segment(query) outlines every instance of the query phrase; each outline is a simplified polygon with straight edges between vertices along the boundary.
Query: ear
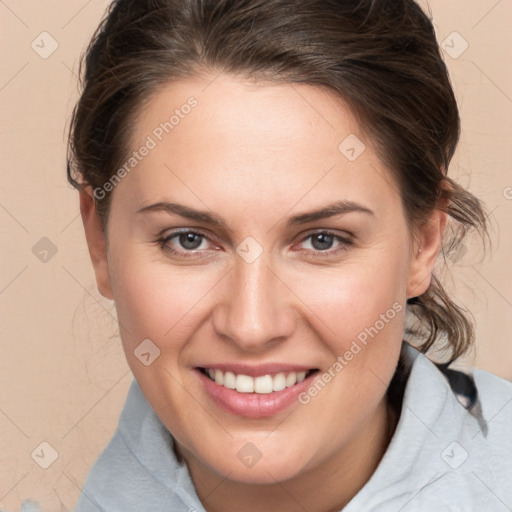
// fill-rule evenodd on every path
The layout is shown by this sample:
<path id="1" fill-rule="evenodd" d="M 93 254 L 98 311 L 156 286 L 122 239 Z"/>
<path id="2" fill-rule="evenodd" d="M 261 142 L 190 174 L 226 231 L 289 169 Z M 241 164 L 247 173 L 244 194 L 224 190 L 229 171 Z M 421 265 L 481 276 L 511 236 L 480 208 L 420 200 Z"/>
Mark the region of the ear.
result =
<path id="1" fill-rule="evenodd" d="M 103 232 L 100 221 L 97 214 L 95 201 L 93 196 L 92 187 L 87 186 L 79 190 L 80 200 L 80 210 L 90 255 L 94 270 L 98 289 L 101 295 L 108 299 L 113 300 L 113 297 L 108 266 L 105 234 Z"/>
<path id="2" fill-rule="evenodd" d="M 447 221 L 447 215 L 443 210 L 435 209 L 429 220 L 417 229 L 414 238 L 412 252 L 409 269 L 409 273 L 407 291 L 407 299 L 416 297 L 425 293 L 431 282 L 435 263 L 441 247 Z"/>

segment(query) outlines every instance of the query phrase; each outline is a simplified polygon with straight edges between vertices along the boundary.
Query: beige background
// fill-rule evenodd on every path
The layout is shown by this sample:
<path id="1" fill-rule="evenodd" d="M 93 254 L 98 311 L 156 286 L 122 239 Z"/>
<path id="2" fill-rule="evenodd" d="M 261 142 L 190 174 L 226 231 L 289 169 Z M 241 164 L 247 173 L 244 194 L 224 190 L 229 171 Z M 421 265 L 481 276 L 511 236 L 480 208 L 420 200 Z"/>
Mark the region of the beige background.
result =
<path id="1" fill-rule="evenodd" d="M 113 305 L 97 293 L 79 215 L 77 192 L 69 187 L 65 178 L 65 139 L 70 113 L 77 94 L 76 75 L 78 59 L 108 3 L 104 0 L 0 0 L 0 42 L 2 54 L 0 81 L 1 133 L 0 227 L 2 236 L 0 284 L 1 338 L 0 377 L 0 509 L 18 511 L 22 500 L 32 498 L 40 502 L 44 511 L 64 511 L 72 508 L 89 469 L 113 433 L 131 378 L 117 334 Z M 450 286 L 472 312 L 477 323 L 478 345 L 474 359 L 475 365 L 512 380 L 512 310 L 511 231 L 512 227 L 511 118 L 512 103 L 511 40 L 512 0 L 430 0 L 439 39 L 446 42 L 445 54 L 461 109 L 464 135 L 450 173 L 485 201 L 489 209 L 495 247 L 493 255 L 479 262 L 479 255 L 461 254 L 449 278 Z M 59 45 L 46 59 L 39 55 L 52 49 L 52 44 Z M 58 456 L 48 469 L 41 468 Z"/>

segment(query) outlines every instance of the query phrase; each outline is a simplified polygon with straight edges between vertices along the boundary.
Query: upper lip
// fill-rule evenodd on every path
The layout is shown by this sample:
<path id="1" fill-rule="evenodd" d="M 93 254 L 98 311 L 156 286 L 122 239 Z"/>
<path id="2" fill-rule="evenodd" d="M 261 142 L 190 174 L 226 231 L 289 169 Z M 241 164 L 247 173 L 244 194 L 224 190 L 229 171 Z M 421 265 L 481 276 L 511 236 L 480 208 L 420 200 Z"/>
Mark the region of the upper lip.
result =
<path id="1" fill-rule="evenodd" d="M 209 369 L 217 369 L 223 372 L 231 372 L 237 375 L 245 375 L 255 377 L 272 374 L 308 371 L 316 369 L 315 367 L 285 363 L 270 363 L 254 365 L 239 363 L 206 363 L 198 366 L 198 368 Z"/>

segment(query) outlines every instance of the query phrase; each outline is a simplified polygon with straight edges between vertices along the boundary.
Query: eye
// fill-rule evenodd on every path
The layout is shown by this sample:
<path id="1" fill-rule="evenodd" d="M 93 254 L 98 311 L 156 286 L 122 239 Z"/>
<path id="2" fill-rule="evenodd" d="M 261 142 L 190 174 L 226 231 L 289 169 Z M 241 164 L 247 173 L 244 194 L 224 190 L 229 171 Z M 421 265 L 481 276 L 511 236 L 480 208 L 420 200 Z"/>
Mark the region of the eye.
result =
<path id="1" fill-rule="evenodd" d="M 195 257 L 204 257 L 203 252 L 207 250 L 204 243 L 208 238 L 205 234 L 199 231 L 189 229 L 174 232 L 158 240 L 157 241 L 162 250 L 175 256 L 184 258 Z"/>
<path id="2" fill-rule="evenodd" d="M 202 242 L 202 235 L 194 232 L 188 232 L 184 233 L 181 233 L 176 236 L 179 244 L 184 248 L 191 250 L 198 249 Z"/>
<path id="3" fill-rule="evenodd" d="M 310 239 L 309 245 L 313 248 L 307 250 L 307 257 L 326 257 L 334 255 L 347 250 L 349 245 L 353 245 L 353 241 L 347 237 L 343 237 L 330 231 L 323 230 L 310 233 L 301 239 L 302 244 Z M 334 245 L 335 249 L 331 249 Z"/>
<path id="4" fill-rule="evenodd" d="M 209 237 L 204 233 L 198 230 L 184 229 L 179 231 L 175 231 L 157 240 L 157 243 L 163 251 L 177 258 L 194 258 L 198 259 L 207 257 Z M 342 236 L 327 230 L 313 232 L 308 234 L 301 239 L 300 244 L 304 244 L 309 240 L 310 249 L 306 249 L 304 257 L 309 258 L 322 258 L 331 257 L 343 251 L 346 251 L 353 242 L 350 238 Z"/>

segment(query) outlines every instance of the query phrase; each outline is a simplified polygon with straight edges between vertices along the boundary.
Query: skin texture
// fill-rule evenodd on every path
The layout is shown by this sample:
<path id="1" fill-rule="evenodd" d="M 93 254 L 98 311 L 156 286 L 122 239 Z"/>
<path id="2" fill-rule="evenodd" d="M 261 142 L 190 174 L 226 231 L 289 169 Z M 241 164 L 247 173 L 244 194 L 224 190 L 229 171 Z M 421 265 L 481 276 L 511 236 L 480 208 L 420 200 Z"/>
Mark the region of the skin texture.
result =
<path id="1" fill-rule="evenodd" d="M 401 346 L 406 299 L 423 293 L 428 287 L 447 218 L 438 209 L 413 238 L 408 228 L 396 181 L 380 160 L 344 102 L 327 90 L 307 85 L 259 84 L 223 73 L 214 80 L 201 78 L 168 84 L 145 103 L 135 124 L 131 147 L 136 150 L 162 121 L 193 96 L 199 102 L 114 189 L 108 225 L 108 247 L 97 220 L 90 188 L 80 194 L 83 221 L 100 294 L 115 301 L 126 358 L 146 398 L 176 440 L 178 450 L 188 465 L 199 496 L 208 511 L 233 510 L 325 511 L 341 509 L 368 480 L 385 451 L 394 423 L 386 407 L 385 392 L 394 371 Z M 364 329 L 371 326 L 395 304 L 402 308 L 306 406 L 297 402 L 274 417 L 255 419 L 241 418 L 218 407 L 206 394 L 194 368 L 205 363 L 293 363 L 327 371 Z M 289 216 L 314 210 L 340 200 L 354 201 L 373 213 L 352 212 L 290 227 L 285 224 Z M 222 217 L 225 228 L 163 212 L 137 213 L 140 208 L 161 201 L 175 202 Z M 167 243 L 183 257 L 166 253 L 156 241 L 180 228 L 198 229 L 206 235 L 196 249 L 186 249 L 177 236 Z M 162 351 L 150 366 L 144 366 L 134 355 L 135 348 L 147 337 Z M 354 133 L 367 147 L 353 163 L 338 150 L 339 143 Z M 249 264 L 235 250 L 248 237 L 255 239 L 264 252 Z M 242 464 L 236 454 L 250 441 L 263 456 L 252 468 Z M 335 238 L 323 251 L 310 235 L 326 229 L 353 242 L 347 244 Z"/>

